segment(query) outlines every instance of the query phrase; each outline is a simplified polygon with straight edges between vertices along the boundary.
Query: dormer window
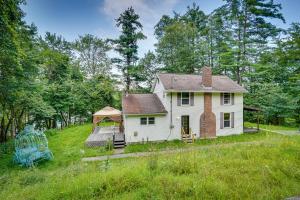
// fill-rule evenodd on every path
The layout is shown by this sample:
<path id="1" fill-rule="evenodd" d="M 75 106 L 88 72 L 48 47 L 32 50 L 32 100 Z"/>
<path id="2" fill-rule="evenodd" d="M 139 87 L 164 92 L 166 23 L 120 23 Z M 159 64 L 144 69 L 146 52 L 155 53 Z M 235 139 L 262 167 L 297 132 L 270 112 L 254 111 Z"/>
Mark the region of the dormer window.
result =
<path id="1" fill-rule="evenodd" d="M 231 97 L 230 93 L 224 93 L 223 96 L 223 104 L 226 105 L 230 105 L 231 104 L 230 99 L 231 101 Z"/>
<path id="2" fill-rule="evenodd" d="M 181 104 L 184 105 L 189 105 L 190 103 L 190 93 L 188 92 L 182 92 L 181 95 Z"/>

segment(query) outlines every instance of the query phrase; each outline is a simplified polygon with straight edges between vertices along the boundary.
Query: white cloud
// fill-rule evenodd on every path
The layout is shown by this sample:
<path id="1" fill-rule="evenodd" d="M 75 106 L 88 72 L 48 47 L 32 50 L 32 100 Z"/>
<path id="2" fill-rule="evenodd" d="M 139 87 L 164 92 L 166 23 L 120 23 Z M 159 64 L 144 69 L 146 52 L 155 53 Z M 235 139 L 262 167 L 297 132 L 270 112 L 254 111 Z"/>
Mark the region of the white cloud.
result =
<path id="1" fill-rule="evenodd" d="M 112 20 L 114 21 L 123 11 L 131 6 L 133 7 L 135 11 L 140 17 L 140 21 L 143 26 L 143 32 L 147 37 L 147 39 L 139 42 L 140 49 L 139 50 L 139 54 L 142 55 L 149 50 L 153 50 L 156 40 L 153 34 L 154 32 L 154 27 L 161 17 L 162 15 L 166 14 L 170 14 L 173 10 L 175 6 L 180 0 L 154 0 L 150 1 L 144 0 L 104 0 L 103 4 L 100 9 L 101 12 Z"/>

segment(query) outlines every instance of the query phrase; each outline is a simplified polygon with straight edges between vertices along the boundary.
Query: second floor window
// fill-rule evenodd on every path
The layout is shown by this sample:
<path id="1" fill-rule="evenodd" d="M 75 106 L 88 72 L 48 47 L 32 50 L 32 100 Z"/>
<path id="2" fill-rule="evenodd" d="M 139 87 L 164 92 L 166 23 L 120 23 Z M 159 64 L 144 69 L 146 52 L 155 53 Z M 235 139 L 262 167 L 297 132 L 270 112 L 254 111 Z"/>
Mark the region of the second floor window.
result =
<path id="1" fill-rule="evenodd" d="M 184 105 L 189 105 L 190 103 L 190 93 L 188 92 L 182 92 L 181 95 L 181 104 Z"/>
<path id="2" fill-rule="evenodd" d="M 223 96 L 223 104 L 226 105 L 230 105 L 231 103 L 230 99 L 231 101 L 231 97 L 230 93 L 224 93 Z"/>

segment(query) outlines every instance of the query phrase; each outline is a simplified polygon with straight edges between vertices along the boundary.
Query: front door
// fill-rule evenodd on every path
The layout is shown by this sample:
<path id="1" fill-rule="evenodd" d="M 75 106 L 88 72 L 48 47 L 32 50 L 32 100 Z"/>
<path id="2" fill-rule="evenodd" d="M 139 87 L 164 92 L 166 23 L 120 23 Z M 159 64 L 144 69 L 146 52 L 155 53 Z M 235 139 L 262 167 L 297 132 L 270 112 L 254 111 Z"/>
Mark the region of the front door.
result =
<path id="1" fill-rule="evenodd" d="M 181 130 L 184 131 L 184 134 L 189 134 L 189 116 L 187 115 L 183 116 L 181 116 Z"/>

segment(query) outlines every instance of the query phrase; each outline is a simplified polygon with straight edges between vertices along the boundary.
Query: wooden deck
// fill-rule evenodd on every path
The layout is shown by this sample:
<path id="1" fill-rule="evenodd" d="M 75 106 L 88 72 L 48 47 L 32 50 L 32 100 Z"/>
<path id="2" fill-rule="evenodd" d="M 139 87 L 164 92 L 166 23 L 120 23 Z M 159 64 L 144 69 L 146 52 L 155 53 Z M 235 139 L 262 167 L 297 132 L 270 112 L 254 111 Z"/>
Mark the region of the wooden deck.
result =
<path id="1" fill-rule="evenodd" d="M 119 127 L 115 126 L 111 126 L 109 127 L 96 127 L 92 133 L 90 134 L 85 143 L 86 143 L 86 145 L 91 147 L 96 146 L 102 146 L 106 145 L 108 141 L 113 141 L 113 135 L 115 135 L 115 138 L 124 138 L 124 134 L 119 132 Z"/>

